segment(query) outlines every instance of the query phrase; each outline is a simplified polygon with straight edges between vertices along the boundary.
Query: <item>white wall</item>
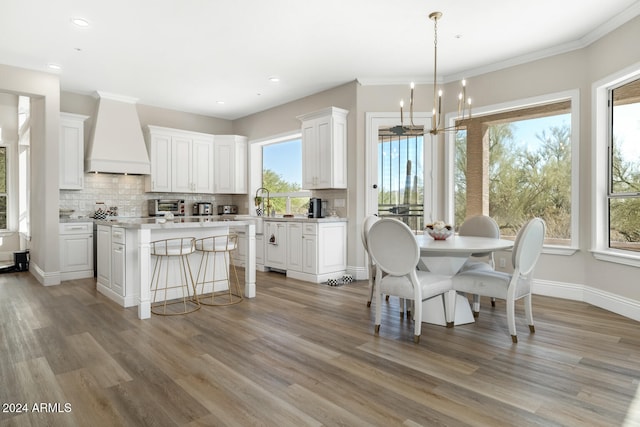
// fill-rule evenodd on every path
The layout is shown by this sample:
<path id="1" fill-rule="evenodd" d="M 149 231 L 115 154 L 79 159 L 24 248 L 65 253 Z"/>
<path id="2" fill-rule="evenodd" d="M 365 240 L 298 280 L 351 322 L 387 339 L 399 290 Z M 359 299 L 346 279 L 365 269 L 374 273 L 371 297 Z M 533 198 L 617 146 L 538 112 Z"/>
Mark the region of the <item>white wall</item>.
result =
<path id="1" fill-rule="evenodd" d="M 42 283 L 47 285 L 59 283 L 59 257 L 50 255 L 58 253 L 58 156 L 59 111 L 60 99 L 59 78 L 55 75 L 0 65 L 0 92 L 28 95 L 32 98 L 31 113 L 33 121 L 31 132 L 31 203 L 32 208 L 31 223 L 32 239 L 30 245 L 30 271 Z"/>
<path id="2" fill-rule="evenodd" d="M 607 262 L 598 261 L 588 252 L 592 244 L 591 203 L 594 196 L 591 180 L 592 144 L 591 84 L 616 71 L 640 62 L 640 52 L 635 45 L 640 33 L 640 18 L 636 18 L 591 45 L 578 50 L 474 77 L 468 78 L 468 86 L 476 107 L 488 106 L 575 89 L 580 90 L 580 220 L 579 251 L 571 256 L 543 255 L 536 271 L 542 293 L 561 295 L 590 302 L 604 307 L 619 303 L 640 313 L 640 289 L 638 285 L 638 268 Z M 297 115 L 332 105 L 349 109 L 349 201 L 348 264 L 352 271 L 363 271 L 365 259 L 359 236 L 361 221 L 365 214 L 364 195 L 366 190 L 364 181 L 365 161 L 365 116 L 367 112 L 388 112 L 397 110 L 399 100 L 408 96 L 408 85 L 361 86 L 354 83 L 299 100 L 276 108 L 234 121 L 234 131 L 248 136 L 250 140 L 288 131 L 297 124 L 293 118 Z M 430 85 L 417 85 L 415 111 L 430 111 L 432 89 Z M 447 85 L 445 90 L 456 93 L 455 82 Z M 451 111 L 454 107 L 448 104 L 446 110 Z M 444 141 L 437 142 L 442 146 Z"/>

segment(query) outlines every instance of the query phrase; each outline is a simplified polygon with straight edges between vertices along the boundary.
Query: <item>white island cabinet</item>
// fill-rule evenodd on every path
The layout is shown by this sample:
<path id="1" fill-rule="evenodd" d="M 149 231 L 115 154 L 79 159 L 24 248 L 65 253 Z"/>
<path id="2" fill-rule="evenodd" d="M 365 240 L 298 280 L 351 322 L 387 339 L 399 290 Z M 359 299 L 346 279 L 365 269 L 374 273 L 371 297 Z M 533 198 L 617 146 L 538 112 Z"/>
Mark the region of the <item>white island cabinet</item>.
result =
<path id="1" fill-rule="evenodd" d="M 98 261 L 97 290 L 124 307 L 138 306 L 138 317 L 143 320 L 151 316 L 150 306 L 151 302 L 150 281 L 153 267 L 150 252 L 150 242 L 159 240 L 182 237 L 202 238 L 227 233 L 230 227 L 238 228 L 242 227 L 245 237 L 245 280 L 244 297 L 249 298 L 256 297 L 256 254 L 255 223 L 248 221 L 221 221 L 213 220 L 208 217 L 183 217 L 165 221 L 161 218 L 118 219 L 109 221 L 98 221 L 97 234 Z M 190 255 L 189 261 L 195 280 L 200 260 L 200 252 Z M 210 284 L 199 292 L 207 293 L 211 291 L 212 285 Z M 218 269 L 217 274 L 223 274 L 224 269 Z M 169 276 L 179 274 L 170 270 Z"/>
<path id="2" fill-rule="evenodd" d="M 295 218 L 291 219 L 285 218 L 264 218 L 264 224 L 265 253 L 264 262 L 264 268 L 286 271 L 286 275 L 297 279 L 316 283 L 320 283 L 330 278 L 338 278 L 346 273 L 346 243 L 347 223 L 345 219 L 335 218 L 315 219 Z"/>

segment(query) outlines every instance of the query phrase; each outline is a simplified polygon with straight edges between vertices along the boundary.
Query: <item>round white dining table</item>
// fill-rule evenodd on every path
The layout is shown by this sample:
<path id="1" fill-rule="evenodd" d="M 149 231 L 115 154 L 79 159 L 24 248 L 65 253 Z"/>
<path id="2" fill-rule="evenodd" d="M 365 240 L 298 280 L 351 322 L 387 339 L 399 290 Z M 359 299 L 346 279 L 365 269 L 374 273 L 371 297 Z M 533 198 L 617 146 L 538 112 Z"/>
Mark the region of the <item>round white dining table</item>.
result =
<path id="1" fill-rule="evenodd" d="M 509 240 L 483 237 L 465 236 L 454 235 L 445 240 L 435 240 L 430 236 L 426 234 L 415 236 L 421 252 L 421 257 L 418 269 L 424 269 L 439 274 L 452 276 L 456 274 L 472 254 L 491 252 L 513 248 L 514 241 Z M 444 296 L 437 296 L 423 301 L 422 314 L 422 322 L 446 326 L 444 307 Z M 456 301 L 456 312 L 454 318 L 455 326 L 475 322 L 468 298 L 464 295 L 458 294 Z"/>

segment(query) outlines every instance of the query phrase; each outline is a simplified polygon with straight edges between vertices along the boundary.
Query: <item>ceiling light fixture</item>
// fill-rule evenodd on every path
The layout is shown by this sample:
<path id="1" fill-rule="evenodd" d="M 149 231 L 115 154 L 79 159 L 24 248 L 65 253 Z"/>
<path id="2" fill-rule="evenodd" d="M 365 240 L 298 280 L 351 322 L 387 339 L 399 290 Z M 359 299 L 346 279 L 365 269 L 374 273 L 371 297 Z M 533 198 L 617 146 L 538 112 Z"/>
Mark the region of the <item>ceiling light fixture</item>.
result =
<path id="1" fill-rule="evenodd" d="M 403 114 L 404 101 L 400 101 L 400 110 L 401 124 L 390 129 L 394 133 L 400 135 L 423 135 L 428 133 L 434 135 L 447 131 L 456 131 L 459 129 L 457 125 L 447 127 L 442 124 L 442 101 L 443 91 L 437 87 L 437 56 L 438 42 L 437 31 L 438 21 L 442 16 L 442 12 L 433 12 L 429 14 L 429 19 L 434 20 L 434 59 L 433 82 L 433 105 L 431 123 L 431 129 L 425 129 L 421 126 L 415 126 L 413 119 L 414 83 L 412 82 L 410 86 L 409 115 L 409 125 L 405 126 Z M 458 118 L 463 119 L 471 117 L 471 99 L 467 97 L 466 90 L 466 80 L 461 80 L 461 91 L 458 96 Z"/>
<path id="2" fill-rule="evenodd" d="M 269 77 L 269 81 L 275 83 L 276 83 L 280 82 L 280 78 L 276 76 L 271 76 L 273 77 Z"/>
<path id="3" fill-rule="evenodd" d="M 74 17 L 76 18 L 72 18 L 71 21 L 75 26 L 83 28 L 89 27 L 89 21 L 86 20 L 86 19 L 78 17 Z"/>
<path id="4" fill-rule="evenodd" d="M 61 65 L 53 63 L 48 63 L 46 67 L 52 70 L 56 70 L 57 71 L 62 69 Z"/>

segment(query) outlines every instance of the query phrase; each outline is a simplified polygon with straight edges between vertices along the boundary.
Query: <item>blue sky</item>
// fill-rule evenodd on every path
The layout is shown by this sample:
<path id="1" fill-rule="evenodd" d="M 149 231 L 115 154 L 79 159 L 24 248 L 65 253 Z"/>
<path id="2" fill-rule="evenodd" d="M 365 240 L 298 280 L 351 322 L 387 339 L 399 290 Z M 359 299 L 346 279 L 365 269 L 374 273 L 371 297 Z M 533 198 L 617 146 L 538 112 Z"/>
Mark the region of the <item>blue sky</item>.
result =
<path id="1" fill-rule="evenodd" d="M 302 157 L 301 150 L 301 139 L 291 141 L 263 146 L 263 169 L 269 169 L 275 171 L 287 182 L 296 182 L 301 184 L 302 173 L 301 168 L 301 161 Z M 291 159 L 300 159 L 292 163 Z"/>

